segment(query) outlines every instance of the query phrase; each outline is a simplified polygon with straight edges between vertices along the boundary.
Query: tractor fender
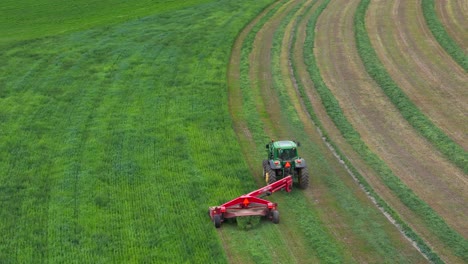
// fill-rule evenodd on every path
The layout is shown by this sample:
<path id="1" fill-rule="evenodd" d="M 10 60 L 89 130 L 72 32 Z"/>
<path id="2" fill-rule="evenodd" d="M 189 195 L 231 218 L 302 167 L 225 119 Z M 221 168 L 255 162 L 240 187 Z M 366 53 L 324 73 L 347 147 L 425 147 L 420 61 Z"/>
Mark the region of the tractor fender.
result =
<path id="1" fill-rule="evenodd" d="M 281 167 L 281 163 L 280 163 L 277 165 L 275 165 L 274 160 L 269 160 L 269 164 L 271 169 L 279 169 L 283 168 Z"/>
<path id="2" fill-rule="evenodd" d="M 296 160 L 295 163 L 295 168 L 303 168 L 307 167 L 306 162 L 305 160 L 301 158 L 301 159 Z M 300 160 L 300 163 L 296 161 Z"/>

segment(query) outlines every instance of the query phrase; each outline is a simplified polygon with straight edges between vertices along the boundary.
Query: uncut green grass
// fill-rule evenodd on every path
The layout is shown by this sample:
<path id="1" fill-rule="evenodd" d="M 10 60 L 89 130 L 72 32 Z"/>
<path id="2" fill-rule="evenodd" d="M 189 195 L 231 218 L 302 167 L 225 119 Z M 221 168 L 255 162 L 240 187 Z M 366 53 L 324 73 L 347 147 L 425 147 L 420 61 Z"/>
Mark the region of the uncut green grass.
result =
<path id="1" fill-rule="evenodd" d="M 100 25 L 106 25 L 125 21 L 157 13 L 162 13 L 202 3 L 211 2 L 213 0 L 187 0 L 183 1 L 165 0 L 134 0 L 130 1 L 116 0 L 102 0 L 98 1 L 86 0 L 76 0 L 72 2 L 66 2 L 58 0 L 24 0 L 20 1 L 12 0 L 2 0 L 0 4 L 0 46 L 9 42 L 54 35 L 61 33 L 66 32 L 88 29 Z"/>
<path id="2" fill-rule="evenodd" d="M 245 163 L 238 154 L 240 150 L 235 140 L 227 107 L 226 68 L 232 43 L 240 29 L 270 1 L 217 1 L 180 10 L 176 10 L 112 26 L 101 27 L 60 36 L 12 44 L 1 53 L 0 102 L 0 263 L 58 262 L 62 263 L 85 262 L 93 263 L 106 262 L 118 263 L 135 262 L 176 263 L 191 262 L 206 263 L 227 262 L 226 256 L 213 225 L 206 214 L 208 206 L 222 203 L 250 190 L 255 186 Z M 258 249 L 257 254 L 269 254 Z"/>

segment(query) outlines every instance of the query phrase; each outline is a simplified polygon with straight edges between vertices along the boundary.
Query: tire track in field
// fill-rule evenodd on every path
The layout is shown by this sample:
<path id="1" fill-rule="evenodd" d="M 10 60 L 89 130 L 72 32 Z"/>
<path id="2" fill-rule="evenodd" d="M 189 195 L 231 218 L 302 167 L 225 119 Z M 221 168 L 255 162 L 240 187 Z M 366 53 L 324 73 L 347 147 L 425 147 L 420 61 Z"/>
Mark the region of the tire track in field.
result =
<path id="1" fill-rule="evenodd" d="M 468 121 L 467 117 L 468 109 L 468 91 L 466 87 L 468 76 L 464 71 L 439 45 L 426 25 L 419 1 L 396 1 L 392 2 L 382 1 L 380 2 L 372 2 L 369 8 L 369 24 L 368 29 L 371 39 L 376 52 L 392 78 L 403 91 L 424 113 L 431 121 L 439 127 L 450 137 L 465 149 L 468 149 Z"/>
<path id="2" fill-rule="evenodd" d="M 346 8 L 351 8 L 343 1 L 337 1 L 333 3 L 334 7 L 329 9 L 336 14 L 324 14 L 319 21 L 318 27 L 323 27 L 323 30 L 317 30 L 316 45 L 316 55 L 323 78 L 338 100 L 346 116 L 361 135 L 363 141 L 389 165 L 395 174 L 399 177 L 421 197 L 448 215 L 453 215 L 454 212 L 444 207 L 439 199 L 443 198 L 451 203 L 451 199 L 458 199 L 458 208 L 464 208 L 463 200 L 451 192 L 455 191 L 463 196 L 463 187 L 453 185 L 448 178 L 439 179 L 439 176 L 447 174 L 446 167 L 456 172 L 458 170 L 434 153 L 433 148 L 414 131 L 389 101 L 377 85 L 367 74 L 357 54 L 354 42 L 353 15 L 355 11 L 346 11 Z M 427 233 L 414 216 L 391 194 L 379 185 L 375 188 L 413 227 L 418 232 Z M 443 194 L 437 191 L 442 185 Z M 370 180 L 374 187 L 375 180 Z M 442 162 L 441 168 L 437 162 Z M 362 170 L 366 167 L 357 167 Z M 459 221 L 464 217 L 458 217 Z M 464 222 L 456 222 L 462 225 Z"/>
<path id="3" fill-rule="evenodd" d="M 450 35 L 465 52 L 465 54 L 468 53 L 468 16 L 467 18 L 468 10 L 468 2 L 461 0 L 446 0 L 442 1 L 435 1 L 436 9 L 437 14 L 449 35 Z"/>

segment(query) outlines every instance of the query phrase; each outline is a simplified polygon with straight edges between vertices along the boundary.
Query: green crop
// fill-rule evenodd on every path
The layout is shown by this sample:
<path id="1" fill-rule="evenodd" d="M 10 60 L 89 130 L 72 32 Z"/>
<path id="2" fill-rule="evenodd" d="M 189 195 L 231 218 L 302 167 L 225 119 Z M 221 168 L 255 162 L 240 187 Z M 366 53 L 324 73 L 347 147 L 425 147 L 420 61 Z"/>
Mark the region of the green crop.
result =
<path id="1" fill-rule="evenodd" d="M 49 262 L 53 263 L 98 262 L 121 263 L 133 262 L 180 263 L 225 263 L 227 259 L 218 234 L 206 214 L 209 206 L 221 204 L 256 187 L 241 156 L 231 153 L 241 153 L 231 127 L 231 120 L 227 109 L 226 68 L 232 43 L 243 26 L 267 5 L 269 1 L 218 1 L 162 13 L 110 26 L 96 27 L 88 30 L 22 42 L 11 42 L 1 53 L 0 98 L 0 263 Z"/>
<path id="2" fill-rule="evenodd" d="M 78 0 L 68 3 L 58 0 L 43 0 L 39 1 L 27 0 L 18 1 L 12 0 L 3 0 L 0 6 L 0 45 L 10 42 L 19 41 L 65 33 L 66 32 L 85 30 L 93 27 L 120 23 L 159 13 L 166 13 L 172 10 L 182 9 L 191 6 L 198 5 L 203 3 L 212 2 L 211 0 L 197 0 L 175 1 L 157 0 L 153 1 L 149 0 L 136 0 L 130 1 L 108 0 L 93 1 L 89 0 Z"/>

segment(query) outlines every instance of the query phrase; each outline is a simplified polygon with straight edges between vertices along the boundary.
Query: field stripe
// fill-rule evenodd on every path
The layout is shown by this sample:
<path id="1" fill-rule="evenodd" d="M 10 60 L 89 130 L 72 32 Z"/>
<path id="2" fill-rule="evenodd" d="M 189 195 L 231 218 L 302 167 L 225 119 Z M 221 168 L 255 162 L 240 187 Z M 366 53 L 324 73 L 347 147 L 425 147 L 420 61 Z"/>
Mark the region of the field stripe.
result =
<path id="1" fill-rule="evenodd" d="M 333 115 L 337 115 L 337 113 L 341 113 L 336 117 L 335 124 L 339 126 L 340 126 L 342 122 L 345 122 L 346 118 L 339 118 L 340 115 L 342 115 L 338 105 L 336 102 L 332 104 L 331 103 L 335 101 L 328 98 L 325 101 L 323 96 L 322 99 L 326 103 L 330 103 L 329 105 L 330 107 L 329 112 L 333 117 Z M 353 130 L 352 126 L 349 124 L 343 127 L 342 128 L 342 132 L 346 130 L 346 135 L 344 136 L 349 138 L 347 139 L 351 141 L 351 134 L 355 133 L 351 131 L 353 131 Z M 363 144 L 361 147 L 356 149 L 356 151 L 360 152 L 364 157 L 368 156 L 370 157 L 366 146 L 365 148 Z M 325 89 L 325 86 L 320 79 L 316 79 L 318 80 L 315 84 L 319 83 L 321 84 L 319 88 L 323 87 L 323 93 L 325 94 L 329 94 L 328 89 Z M 430 211 L 431 209 L 426 206 L 428 205 L 424 206 L 420 206 L 412 207 L 415 211 L 421 210 L 423 208 Z M 417 203 L 422 202 L 413 194 L 411 194 L 412 199 L 416 199 L 415 201 L 419 200 L 420 201 Z M 354 141 L 355 140 L 360 141 L 359 136 L 355 135 L 352 140 Z M 393 188 L 394 188 L 400 185 L 398 184 L 392 184 L 388 187 Z M 397 178 L 393 178 L 394 176 L 393 176 L 389 178 L 384 181 L 389 180 L 392 178 L 392 180 L 397 180 L 394 183 L 398 182 Z M 388 171 L 384 173 L 388 176 L 393 174 L 387 169 Z M 408 194 L 413 193 L 408 188 L 407 192 L 406 189 L 404 192 Z M 406 204 L 410 206 L 413 202 L 410 203 L 410 200 L 406 200 Z M 370 163 L 374 163 L 374 166 L 378 163 L 376 158 L 375 160 Z M 439 232 L 439 228 L 433 228 L 433 231 Z M 404 198 L 400 193 L 399 197 L 404 200 L 403 201 L 408 198 Z M 423 217 L 425 217 L 426 213 L 419 214 Z M 443 219 L 442 221 L 441 223 L 439 218 L 438 222 L 443 224 L 444 225 Z M 311 71 L 311 75 L 315 74 L 314 73 L 315 72 Z M 316 78 L 319 78 L 319 75 L 316 74 Z M 443 236 L 443 233 L 439 233 L 440 236 Z M 427 223 L 429 224 L 433 221 L 429 221 Z M 381 168 L 377 170 L 381 170 L 383 168 Z M 332 113 L 332 108 L 334 109 Z M 446 242 L 448 241 L 450 240 L 446 240 Z M 332 106 L 335 105 L 335 107 Z M 397 187 L 400 188 L 402 187 Z M 404 189 L 399 189 L 402 190 Z M 399 192 L 398 190 L 397 193 Z"/>
<path id="2" fill-rule="evenodd" d="M 371 224 L 364 224 L 367 220 L 373 223 L 383 221 L 387 221 L 376 216 L 380 214 L 368 209 L 368 204 L 365 208 L 361 207 L 362 201 L 367 199 L 364 194 L 360 195 L 356 195 L 355 184 L 344 171 L 339 175 L 345 177 L 338 180 L 337 176 L 331 176 L 331 172 L 326 173 L 322 180 L 325 185 L 329 188 L 323 195 L 322 199 L 330 195 L 334 197 L 337 203 L 342 205 L 337 208 L 330 204 L 325 205 L 327 213 L 322 211 L 322 217 L 328 213 L 330 208 L 334 208 L 333 213 L 329 213 L 333 219 L 327 217 L 325 221 L 333 226 L 332 230 L 338 240 L 345 244 L 353 244 L 353 257 L 359 262 L 374 260 L 372 261 L 381 261 L 391 259 L 395 260 L 401 257 L 404 253 L 406 258 L 414 258 L 409 251 L 400 249 L 393 251 L 397 240 L 402 239 L 398 233 L 394 234 L 394 228 L 390 227 L 391 231 L 380 226 L 378 230 L 372 230 Z M 291 51 L 292 37 L 285 34 L 283 39 L 281 55 L 273 55 L 272 65 L 282 64 L 282 74 L 278 72 L 273 71 L 273 77 L 276 81 L 274 87 L 278 94 L 282 105 L 283 121 L 278 124 L 290 122 L 289 127 L 294 127 L 292 131 L 299 131 L 303 129 L 306 123 L 310 124 L 309 120 L 305 120 L 304 113 L 297 101 L 296 92 L 293 87 L 294 78 L 291 73 L 292 69 L 288 58 Z M 321 139 L 315 128 L 309 127 L 308 131 L 308 135 L 315 134 L 315 142 L 321 142 Z M 320 187 L 314 184 L 314 188 L 310 192 L 315 198 L 310 197 L 311 202 L 320 198 L 316 193 Z M 368 247 L 373 248 L 373 255 L 368 252 L 361 255 L 360 247 Z M 369 229 L 368 234 L 364 235 L 355 231 L 361 229 L 366 225 Z M 314 164 L 311 170 L 313 171 L 322 166 L 318 164 Z M 321 157 L 316 157 L 308 160 L 321 160 Z M 277 58 L 282 58 L 281 63 L 276 62 Z M 292 111 L 291 105 L 294 104 L 296 110 Z M 334 157 L 330 154 L 329 158 L 333 161 Z M 378 247 L 374 247 L 377 240 L 379 245 Z M 352 189 L 353 195 L 347 189 Z M 328 152 L 328 150 L 323 149 L 322 152 Z M 337 163 L 334 167 L 341 167 Z M 304 29 L 295 29 L 302 32 Z M 284 100 L 287 92 L 288 98 Z M 315 150 L 311 153 L 316 153 L 319 151 Z M 317 178 L 317 173 L 312 174 Z M 338 220 L 341 216 L 345 219 Z M 295 116 L 301 114 L 301 118 Z M 300 118 L 303 122 L 297 122 Z M 283 76 L 282 80 L 278 76 Z M 364 215 L 366 220 L 362 220 Z M 396 238 L 391 236 L 396 234 Z M 321 199 L 322 204 L 325 200 Z M 352 230 L 356 232 L 353 235 Z M 287 87 L 287 91 L 283 90 Z M 384 233 L 382 229 L 386 230 Z"/>

